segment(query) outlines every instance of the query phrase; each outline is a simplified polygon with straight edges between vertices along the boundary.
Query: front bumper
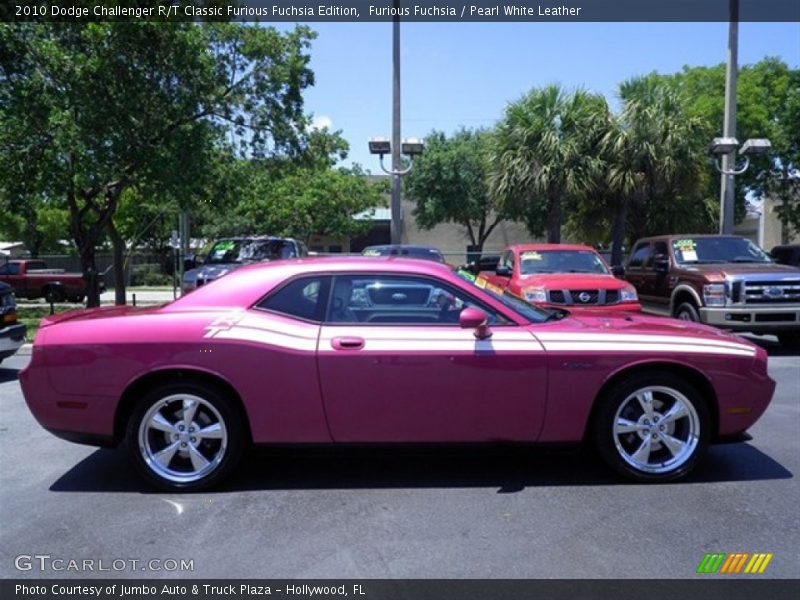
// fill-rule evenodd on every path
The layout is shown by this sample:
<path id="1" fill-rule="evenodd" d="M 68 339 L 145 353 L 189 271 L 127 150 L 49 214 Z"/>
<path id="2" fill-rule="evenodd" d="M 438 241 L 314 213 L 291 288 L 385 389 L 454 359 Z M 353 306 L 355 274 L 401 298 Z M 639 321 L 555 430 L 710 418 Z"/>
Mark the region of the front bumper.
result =
<path id="1" fill-rule="evenodd" d="M 26 326 L 22 323 L 18 324 L 10 325 L 0 329 L 0 360 L 12 355 L 24 344 L 26 331 Z"/>
<path id="2" fill-rule="evenodd" d="M 701 321 L 709 325 L 732 330 L 759 333 L 773 333 L 791 331 L 800 331 L 800 307 L 794 305 L 790 306 L 780 306 L 758 307 L 757 306 L 700 308 Z"/>
<path id="3" fill-rule="evenodd" d="M 598 312 L 609 312 L 613 313 L 628 312 L 641 312 L 642 308 L 639 302 L 627 302 L 612 304 L 594 304 L 590 305 L 578 304 L 563 304 L 541 303 L 536 302 L 535 305 L 550 309 L 564 309 L 571 312 L 580 313 L 585 311 Z"/>

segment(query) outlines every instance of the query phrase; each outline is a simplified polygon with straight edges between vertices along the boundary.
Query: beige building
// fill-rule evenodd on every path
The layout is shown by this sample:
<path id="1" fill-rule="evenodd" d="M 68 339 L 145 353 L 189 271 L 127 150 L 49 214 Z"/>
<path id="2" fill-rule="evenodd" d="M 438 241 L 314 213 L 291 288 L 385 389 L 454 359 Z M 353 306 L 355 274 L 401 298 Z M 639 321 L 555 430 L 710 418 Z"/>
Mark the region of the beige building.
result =
<path id="1" fill-rule="evenodd" d="M 774 247 L 782 244 L 782 238 L 781 223 L 776 210 L 778 203 L 773 199 L 765 198 L 761 205 L 761 209 L 749 212 L 747 217 L 739 224 L 735 226 L 734 232 L 750 239 L 766 251 L 770 251 Z M 790 231 L 787 244 L 800 244 L 800 234 Z"/>

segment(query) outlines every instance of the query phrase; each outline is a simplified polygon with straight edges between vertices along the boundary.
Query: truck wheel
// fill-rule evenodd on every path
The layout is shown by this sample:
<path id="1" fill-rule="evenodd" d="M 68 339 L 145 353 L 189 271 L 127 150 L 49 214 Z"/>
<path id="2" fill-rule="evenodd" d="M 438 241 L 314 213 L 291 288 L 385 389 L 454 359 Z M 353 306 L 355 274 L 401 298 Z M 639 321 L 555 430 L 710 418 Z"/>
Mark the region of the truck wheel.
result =
<path id="1" fill-rule="evenodd" d="M 779 334 L 778 338 L 781 344 L 784 348 L 792 350 L 796 350 L 800 349 L 800 333 L 786 333 L 784 334 Z"/>
<path id="2" fill-rule="evenodd" d="M 51 286 L 46 289 L 44 296 L 45 300 L 49 303 L 59 303 L 64 301 L 65 297 L 63 290 L 57 287 Z"/>
<path id="3" fill-rule="evenodd" d="M 696 322 L 700 322 L 700 316 L 698 311 L 692 302 L 685 302 L 679 305 L 675 313 L 675 317 L 681 320 Z"/>
<path id="4" fill-rule="evenodd" d="M 692 470 L 706 451 L 711 435 L 709 410 L 699 391 L 682 378 L 666 372 L 651 371 L 637 374 L 622 380 L 606 391 L 600 399 L 593 425 L 596 448 L 606 463 L 620 474 L 637 481 L 648 482 L 668 481 L 682 477 Z"/>

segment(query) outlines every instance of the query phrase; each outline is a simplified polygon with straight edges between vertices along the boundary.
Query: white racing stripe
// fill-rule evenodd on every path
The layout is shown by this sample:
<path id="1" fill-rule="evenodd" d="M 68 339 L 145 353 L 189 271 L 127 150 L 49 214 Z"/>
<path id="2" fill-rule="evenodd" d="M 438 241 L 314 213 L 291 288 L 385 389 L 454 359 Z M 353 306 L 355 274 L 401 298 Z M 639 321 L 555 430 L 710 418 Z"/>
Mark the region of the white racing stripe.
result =
<path id="1" fill-rule="evenodd" d="M 610 341 L 624 343 L 673 343 L 695 345 L 704 345 L 753 350 L 749 345 L 725 339 L 711 339 L 682 336 L 676 336 L 648 334 L 587 333 L 564 333 L 556 332 L 540 333 L 536 332 L 536 337 L 543 342 L 606 342 Z"/>
<path id="2" fill-rule="evenodd" d="M 636 343 L 621 343 L 610 340 L 606 342 L 543 342 L 546 352 L 619 352 L 628 353 L 651 352 L 664 352 L 702 354 L 716 354 L 751 357 L 755 356 L 755 350 L 744 347 L 738 348 L 729 348 L 717 346 L 670 343 L 651 343 L 643 341 Z"/>
<path id="3" fill-rule="evenodd" d="M 206 335 L 216 340 L 221 339 L 247 341 L 275 347 L 310 352 L 315 352 L 317 342 L 316 338 L 305 338 L 262 329 L 258 329 L 235 326 L 229 329 L 217 331 L 212 335 Z"/>

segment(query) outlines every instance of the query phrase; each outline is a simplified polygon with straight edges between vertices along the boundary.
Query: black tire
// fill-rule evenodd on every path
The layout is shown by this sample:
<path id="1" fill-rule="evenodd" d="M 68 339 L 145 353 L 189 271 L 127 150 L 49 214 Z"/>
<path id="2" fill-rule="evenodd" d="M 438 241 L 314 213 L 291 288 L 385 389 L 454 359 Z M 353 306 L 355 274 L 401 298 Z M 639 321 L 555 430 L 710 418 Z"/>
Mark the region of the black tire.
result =
<path id="1" fill-rule="evenodd" d="M 800 350 L 800 333 L 786 333 L 782 334 L 779 334 L 778 337 L 780 343 L 785 349 L 792 350 Z"/>
<path id="2" fill-rule="evenodd" d="M 64 291 L 60 288 L 56 286 L 48 286 L 45 291 L 44 296 L 45 300 L 49 303 L 59 303 L 64 301 L 65 297 Z"/>
<path id="3" fill-rule="evenodd" d="M 75 303 L 83 303 L 85 296 L 81 295 L 77 296 L 73 296 L 69 298 L 69 301 Z"/>
<path id="4" fill-rule="evenodd" d="M 681 478 L 692 470 L 707 450 L 711 434 L 711 421 L 708 406 L 697 389 L 685 380 L 669 372 L 651 371 L 639 373 L 621 381 L 605 391 L 598 400 L 599 404 L 592 424 L 594 441 L 600 456 L 610 467 L 627 478 L 642 482 L 662 482 Z M 648 419 L 638 396 L 645 397 L 645 390 L 650 390 L 650 401 L 654 414 Z M 686 403 L 686 415 L 672 420 L 667 419 L 671 407 Z M 685 441 L 681 452 L 674 453 L 669 446 L 678 447 L 675 441 Z M 635 424 L 636 430 L 626 431 L 625 423 Z M 646 446 L 646 454 L 636 454 Z"/>
<path id="5" fill-rule="evenodd" d="M 698 310 L 694 303 L 688 301 L 680 304 L 675 311 L 675 318 L 696 322 L 700 322 L 700 315 Z"/>
<path id="6" fill-rule="evenodd" d="M 126 436 L 129 453 L 135 465 L 145 479 L 160 489 L 176 492 L 195 492 L 217 485 L 232 473 L 240 461 L 246 446 L 246 426 L 238 408 L 218 388 L 191 382 L 164 384 L 149 391 L 135 408 L 128 422 Z M 169 431 L 155 427 L 144 427 L 143 422 L 153 423 L 152 419 L 160 415 L 164 422 L 175 427 Z M 187 402 L 199 401 L 189 423 L 185 420 Z M 211 428 L 218 422 L 225 437 L 212 436 Z M 166 451 L 166 465 L 159 463 L 154 457 L 161 451 Z M 207 467 L 197 467 L 194 460 L 209 462 Z M 208 438 L 199 434 L 205 430 L 209 433 Z"/>

